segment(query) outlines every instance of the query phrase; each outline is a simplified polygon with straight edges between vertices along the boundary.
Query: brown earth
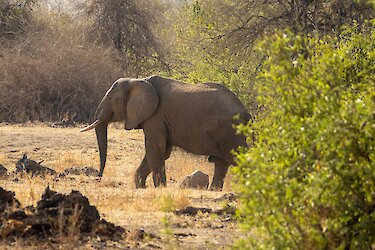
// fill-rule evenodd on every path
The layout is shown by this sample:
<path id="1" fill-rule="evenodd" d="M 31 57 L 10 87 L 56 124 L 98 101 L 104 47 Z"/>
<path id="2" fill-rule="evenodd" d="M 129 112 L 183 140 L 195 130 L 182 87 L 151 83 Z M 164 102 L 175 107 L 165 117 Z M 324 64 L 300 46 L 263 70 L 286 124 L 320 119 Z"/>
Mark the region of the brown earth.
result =
<path id="1" fill-rule="evenodd" d="M 206 173 L 212 178 L 213 166 L 207 162 L 205 157 L 191 155 L 179 150 L 174 150 L 170 159 L 166 162 L 168 185 L 163 188 L 154 188 L 150 177 L 148 178 L 147 189 L 134 189 L 133 175 L 144 155 L 142 131 L 123 131 L 121 124 L 109 127 L 109 143 L 108 162 L 102 179 L 93 176 L 77 175 L 34 177 L 27 175 L 10 175 L 0 177 L 0 187 L 13 192 L 23 208 L 32 205 L 36 206 L 47 186 L 60 193 L 69 194 L 73 190 L 77 190 L 89 199 L 90 204 L 96 207 L 103 219 L 122 227 L 130 233 L 120 240 L 106 241 L 96 238 L 90 241 L 78 242 L 67 239 L 64 247 L 76 248 L 113 249 L 123 248 L 142 249 L 220 249 L 229 247 L 241 236 L 233 216 L 233 206 L 237 205 L 233 199 L 230 174 L 227 178 L 223 192 L 213 192 L 204 190 L 182 189 L 178 186 L 184 178 L 195 170 L 200 170 Z M 97 169 L 99 160 L 94 132 L 79 133 L 79 128 L 55 128 L 44 124 L 12 125 L 0 124 L 0 164 L 7 168 L 9 173 L 15 170 L 16 162 L 26 153 L 29 158 L 61 173 L 68 168 L 92 168 Z M 0 241 L 0 248 L 5 246 L 13 248 L 38 247 L 43 243 L 22 239 L 15 242 Z M 53 245 L 45 245 L 53 248 L 65 241 L 59 241 Z"/>

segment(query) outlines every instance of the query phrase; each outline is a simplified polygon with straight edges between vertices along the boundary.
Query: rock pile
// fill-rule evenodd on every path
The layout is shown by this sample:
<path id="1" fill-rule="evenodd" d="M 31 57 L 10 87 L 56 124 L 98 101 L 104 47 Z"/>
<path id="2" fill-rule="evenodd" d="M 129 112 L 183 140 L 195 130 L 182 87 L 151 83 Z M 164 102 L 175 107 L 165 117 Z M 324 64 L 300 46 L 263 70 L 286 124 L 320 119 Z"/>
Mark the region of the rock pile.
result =
<path id="1" fill-rule="evenodd" d="M 19 208 L 20 204 L 18 200 L 15 197 L 15 196 L 14 192 L 8 191 L 0 187 L 0 215 L 2 218 L 3 213 L 7 210 L 14 207 L 15 208 Z"/>
<path id="2" fill-rule="evenodd" d="M 44 177 L 47 175 L 58 177 L 65 177 L 69 175 L 84 175 L 90 177 L 97 177 L 100 172 L 92 167 L 78 167 L 74 166 L 74 167 L 67 168 L 62 172 L 60 174 L 55 170 L 45 166 L 41 164 L 43 161 L 38 162 L 31 159 L 25 154 L 17 161 L 14 171 L 8 173 L 8 170 L 4 166 L 0 164 L 0 177 L 6 178 L 10 176 L 21 174 L 21 175 L 26 174 L 32 177 L 38 176 L 40 177 Z"/>
<path id="3" fill-rule="evenodd" d="M 95 177 L 99 175 L 99 171 L 91 167 L 72 167 L 64 170 L 64 171 L 58 176 L 63 177 L 67 175 L 82 175 L 91 176 L 95 176 Z"/>
<path id="4" fill-rule="evenodd" d="M 50 239 L 56 237 L 67 236 L 72 233 L 77 234 L 82 238 L 86 236 L 99 236 L 104 239 L 107 238 L 113 240 L 121 238 L 125 232 L 124 228 L 115 225 L 100 218 L 99 213 L 95 206 L 90 205 L 89 200 L 78 191 L 73 191 L 67 195 L 55 192 L 51 190 L 47 187 L 36 207 L 32 206 L 20 209 L 19 204 L 13 193 L 0 188 L 0 239 L 10 240 L 20 238 L 36 237 L 38 239 Z"/>
<path id="5" fill-rule="evenodd" d="M 47 174 L 51 175 L 55 175 L 56 171 L 50 168 L 41 165 L 42 162 L 37 163 L 36 161 L 29 159 L 27 155 L 25 153 L 22 158 L 17 161 L 16 166 L 16 173 L 25 173 L 30 174 L 33 176 L 44 176 Z"/>

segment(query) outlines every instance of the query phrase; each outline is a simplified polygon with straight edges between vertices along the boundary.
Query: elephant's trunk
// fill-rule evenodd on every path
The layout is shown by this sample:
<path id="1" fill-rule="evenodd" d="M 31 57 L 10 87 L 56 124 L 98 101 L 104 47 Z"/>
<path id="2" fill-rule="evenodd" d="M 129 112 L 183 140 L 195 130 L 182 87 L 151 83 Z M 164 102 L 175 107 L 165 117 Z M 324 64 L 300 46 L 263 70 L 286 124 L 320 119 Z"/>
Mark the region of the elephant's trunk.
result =
<path id="1" fill-rule="evenodd" d="M 97 139 L 99 149 L 100 159 L 100 169 L 99 176 L 102 177 L 104 170 L 106 162 L 107 154 L 107 130 L 108 124 L 104 123 L 100 123 L 99 125 L 95 127 L 95 128 Z"/>

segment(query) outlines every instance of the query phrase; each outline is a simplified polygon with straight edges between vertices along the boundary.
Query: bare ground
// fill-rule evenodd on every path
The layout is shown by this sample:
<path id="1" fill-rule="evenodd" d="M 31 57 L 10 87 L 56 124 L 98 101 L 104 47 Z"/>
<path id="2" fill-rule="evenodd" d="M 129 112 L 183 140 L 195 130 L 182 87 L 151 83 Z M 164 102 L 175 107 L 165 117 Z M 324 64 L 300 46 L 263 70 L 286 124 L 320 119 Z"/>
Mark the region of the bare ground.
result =
<path id="1" fill-rule="evenodd" d="M 235 219 L 229 215 L 222 215 L 200 212 L 196 215 L 177 215 L 173 212 L 190 206 L 198 208 L 208 208 L 218 212 L 227 204 L 234 206 L 235 202 L 222 197 L 232 193 L 230 174 L 227 178 L 223 192 L 214 192 L 202 190 L 183 189 L 179 188 L 179 184 L 185 176 L 198 169 L 204 171 L 212 178 L 213 166 L 207 162 L 205 157 L 195 156 L 179 150 L 174 150 L 170 159 L 166 161 L 168 184 L 165 188 L 154 188 L 149 177 L 146 189 L 134 189 L 133 175 L 144 155 L 142 131 L 123 131 L 121 124 L 109 127 L 109 141 L 108 162 L 102 179 L 84 176 L 74 176 L 66 178 L 14 177 L 0 179 L 0 187 L 16 192 L 16 198 L 21 202 L 22 206 L 35 205 L 47 185 L 52 189 L 62 193 L 68 193 L 72 190 L 77 190 L 89 198 L 91 204 L 96 206 L 103 218 L 136 233 L 138 229 L 143 229 L 146 233 L 157 237 L 149 237 L 139 240 L 129 235 L 119 242 L 103 242 L 98 239 L 83 243 L 74 243 L 72 248 L 95 248 L 174 249 L 220 249 L 230 247 L 241 234 L 237 228 Z M 69 167 L 92 167 L 97 169 L 99 160 L 96 141 L 94 132 L 79 133 L 79 128 L 59 128 L 47 126 L 46 124 L 12 125 L 0 124 L 0 163 L 7 168 L 9 172 L 15 170 L 15 163 L 25 152 L 32 159 L 60 172 Z M 39 243 L 31 243 L 21 240 L 9 246 L 7 242 L 0 243 L 0 247 L 5 246 L 15 248 L 21 248 Z"/>

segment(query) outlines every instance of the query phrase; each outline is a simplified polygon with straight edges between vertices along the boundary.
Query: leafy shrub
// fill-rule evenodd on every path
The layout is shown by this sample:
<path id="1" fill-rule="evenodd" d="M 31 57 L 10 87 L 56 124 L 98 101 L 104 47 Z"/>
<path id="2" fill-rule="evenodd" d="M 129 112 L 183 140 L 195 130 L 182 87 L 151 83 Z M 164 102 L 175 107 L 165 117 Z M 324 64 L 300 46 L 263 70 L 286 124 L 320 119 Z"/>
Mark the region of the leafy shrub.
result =
<path id="1" fill-rule="evenodd" d="M 242 206 L 240 210 L 244 227 L 251 231 L 250 237 L 240 243 L 240 247 L 267 249 L 373 249 L 375 245 L 375 66 L 375 34 L 374 23 L 368 23 L 363 27 L 347 28 L 338 38 L 330 37 L 319 39 L 297 35 L 287 32 L 268 38 L 260 47 L 260 51 L 268 56 L 264 69 L 260 77 L 262 82 L 256 86 L 259 94 L 259 102 L 267 107 L 254 123 L 239 128 L 249 136 L 256 135 L 256 141 L 251 149 L 238 154 L 238 165 L 234 170 L 237 174 L 237 191 L 241 194 Z"/>

